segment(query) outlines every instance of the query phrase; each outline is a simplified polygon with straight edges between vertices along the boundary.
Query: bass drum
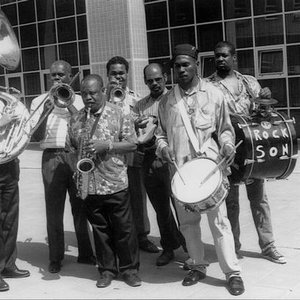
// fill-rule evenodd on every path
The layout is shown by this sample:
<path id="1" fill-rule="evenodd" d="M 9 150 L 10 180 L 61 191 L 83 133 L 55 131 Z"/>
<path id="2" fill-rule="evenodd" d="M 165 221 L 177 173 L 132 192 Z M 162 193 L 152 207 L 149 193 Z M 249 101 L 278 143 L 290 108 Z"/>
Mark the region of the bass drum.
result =
<path id="1" fill-rule="evenodd" d="M 242 140 L 242 144 L 237 148 L 234 162 L 231 166 L 231 170 L 232 174 L 229 178 L 232 183 L 241 183 L 251 178 L 260 179 L 285 179 L 292 173 L 295 168 L 298 150 L 296 134 L 294 126 L 295 121 L 282 112 L 273 111 L 266 117 L 259 114 L 248 118 L 238 115 L 232 115 L 231 119 L 236 135 L 236 143 Z"/>

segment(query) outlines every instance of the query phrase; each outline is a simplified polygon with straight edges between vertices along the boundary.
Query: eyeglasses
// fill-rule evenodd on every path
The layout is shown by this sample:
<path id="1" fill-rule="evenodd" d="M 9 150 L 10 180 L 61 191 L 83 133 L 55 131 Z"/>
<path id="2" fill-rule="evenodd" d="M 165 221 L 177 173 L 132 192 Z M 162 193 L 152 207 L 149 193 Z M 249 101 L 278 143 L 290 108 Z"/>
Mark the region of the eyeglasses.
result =
<path id="1" fill-rule="evenodd" d="M 159 78 L 150 79 L 146 80 L 146 83 L 149 84 L 153 84 L 154 82 L 154 81 L 158 83 L 160 83 L 164 80 L 163 79 L 162 77 L 157 77 Z"/>

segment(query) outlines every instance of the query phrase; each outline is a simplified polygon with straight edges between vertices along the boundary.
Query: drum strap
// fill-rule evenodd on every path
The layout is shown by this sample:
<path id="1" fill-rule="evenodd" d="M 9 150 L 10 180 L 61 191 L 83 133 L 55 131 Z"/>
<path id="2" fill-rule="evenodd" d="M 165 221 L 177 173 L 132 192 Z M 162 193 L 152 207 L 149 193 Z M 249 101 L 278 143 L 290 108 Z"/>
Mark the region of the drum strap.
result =
<path id="1" fill-rule="evenodd" d="M 199 143 L 191 124 L 189 117 L 188 117 L 186 109 L 180 95 L 180 93 L 178 85 L 176 85 L 174 89 L 175 97 L 181 116 L 186 130 L 191 143 L 194 149 L 197 154 L 202 154 L 204 149 L 204 144 L 200 150 L 199 146 Z"/>

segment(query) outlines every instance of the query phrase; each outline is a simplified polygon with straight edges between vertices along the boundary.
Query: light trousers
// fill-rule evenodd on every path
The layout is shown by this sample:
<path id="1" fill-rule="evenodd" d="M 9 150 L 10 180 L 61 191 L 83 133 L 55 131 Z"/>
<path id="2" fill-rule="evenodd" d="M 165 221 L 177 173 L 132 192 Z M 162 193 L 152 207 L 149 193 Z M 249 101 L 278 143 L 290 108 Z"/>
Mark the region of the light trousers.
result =
<path id="1" fill-rule="evenodd" d="M 241 270 L 235 252 L 233 235 L 231 229 L 230 223 L 227 217 L 227 214 L 225 200 L 220 205 L 220 206 L 211 211 L 207 212 L 208 223 L 212 234 L 220 267 L 227 279 L 232 276 L 239 275 Z M 201 217 L 200 213 L 187 211 L 176 201 L 176 207 L 180 225 L 180 229 L 185 238 L 188 252 L 190 258 L 189 262 L 191 269 L 196 269 L 206 273 L 206 267 L 210 263 L 204 259 L 205 254 L 204 247 L 201 236 L 201 229 L 200 225 Z"/>

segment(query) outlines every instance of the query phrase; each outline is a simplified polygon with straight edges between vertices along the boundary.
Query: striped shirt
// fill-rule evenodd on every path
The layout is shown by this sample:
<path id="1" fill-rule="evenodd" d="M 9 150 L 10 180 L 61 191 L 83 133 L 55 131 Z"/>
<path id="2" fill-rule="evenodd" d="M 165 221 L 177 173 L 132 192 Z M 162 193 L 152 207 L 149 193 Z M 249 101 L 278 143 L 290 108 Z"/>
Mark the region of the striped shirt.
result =
<path id="1" fill-rule="evenodd" d="M 68 123 L 70 119 L 71 115 L 67 108 L 60 108 L 55 106 L 52 112 L 48 116 L 44 140 L 41 141 L 40 146 L 42 149 L 53 148 L 65 148 L 66 144 L 66 140 L 68 128 Z M 38 106 L 43 100 L 46 97 L 47 93 L 45 93 L 33 99 L 31 104 L 30 111 L 31 114 L 36 110 Z M 43 105 L 41 105 L 35 113 L 31 120 L 32 127 L 36 125 L 43 111 Z M 75 94 L 75 100 L 73 104 L 77 110 L 83 109 L 84 105 L 81 96 Z"/>

